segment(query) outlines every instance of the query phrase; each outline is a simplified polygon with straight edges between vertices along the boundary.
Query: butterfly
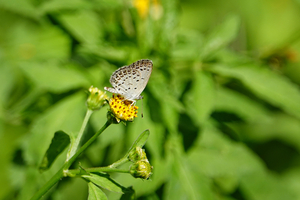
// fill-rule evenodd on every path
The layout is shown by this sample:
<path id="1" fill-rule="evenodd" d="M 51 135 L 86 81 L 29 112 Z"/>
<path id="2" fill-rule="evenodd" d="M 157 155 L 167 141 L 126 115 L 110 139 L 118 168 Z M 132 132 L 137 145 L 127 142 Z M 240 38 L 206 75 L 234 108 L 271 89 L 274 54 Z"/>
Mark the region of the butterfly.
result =
<path id="1" fill-rule="evenodd" d="M 112 87 L 104 87 L 105 90 L 115 94 L 119 94 L 123 96 L 125 100 L 131 101 L 133 103 L 137 102 L 135 101 L 141 99 L 142 99 L 141 93 L 142 93 L 146 86 L 150 77 L 152 71 L 153 65 L 152 61 L 147 59 L 143 59 L 135 62 L 127 66 L 124 66 L 118 69 L 111 75 L 110 80 Z"/>

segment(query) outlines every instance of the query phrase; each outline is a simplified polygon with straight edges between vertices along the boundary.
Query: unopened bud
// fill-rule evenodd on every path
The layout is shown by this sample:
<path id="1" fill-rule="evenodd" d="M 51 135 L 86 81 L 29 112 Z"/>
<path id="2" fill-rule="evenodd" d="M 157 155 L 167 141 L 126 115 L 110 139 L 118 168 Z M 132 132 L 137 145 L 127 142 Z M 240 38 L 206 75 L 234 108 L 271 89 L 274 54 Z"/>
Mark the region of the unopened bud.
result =
<path id="1" fill-rule="evenodd" d="M 104 106 L 106 104 L 106 100 L 108 99 L 107 95 L 102 91 L 100 90 L 96 87 L 91 86 L 89 89 L 89 96 L 87 100 L 87 107 L 91 110 L 97 110 Z"/>
<path id="2" fill-rule="evenodd" d="M 132 149 L 130 152 L 128 157 L 130 161 L 135 162 L 139 161 L 140 160 L 147 160 L 146 154 L 144 150 L 140 147 L 135 147 L 137 148 Z"/>
<path id="3" fill-rule="evenodd" d="M 145 179 L 149 179 L 152 173 L 152 168 L 153 168 L 150 164 L 148 160 L 140 160 L 130 166 L 130 173 L 133 177 L 138 178 Z"/>

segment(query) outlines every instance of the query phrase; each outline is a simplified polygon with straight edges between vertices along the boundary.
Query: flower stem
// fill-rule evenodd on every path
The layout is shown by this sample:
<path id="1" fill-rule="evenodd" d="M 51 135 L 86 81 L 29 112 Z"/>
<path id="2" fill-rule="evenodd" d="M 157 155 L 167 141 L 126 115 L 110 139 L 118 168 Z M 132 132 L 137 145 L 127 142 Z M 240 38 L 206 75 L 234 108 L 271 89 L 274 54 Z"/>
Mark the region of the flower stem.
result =
<path id="1" fill-rule="evenodd" d="M 115 168 L 127 162 L 128 162 L 128 160 L 127 156 L 124 156 L 124 157 L 112 164 L 107 167 L 111 168 Z"/>
<path id="2" fill-rule="evenodd" d="M 71 145 L 69 152 L 68 152 L 66 161 L 68 161 L 76 152 L 78 148 L 82 137 L 86 126 L 92 113 L 93 113 L 93 111 L 89 109 L 88 108 L 83 122 L 80 130 L 76 139 L 74 143 L 72 144 Z"/>
<path id="3" fill-rule="evenodd" d="M 87 147 L 91 145 L 91 143 L 95 141 L 100 134 L 110 125 L 111 125 L 111 121 L 107 121 L 102 128 L 91 137 L 75 154 L 67 161 L 65 163 L 51 179 L 41 188 L 39 190 L 31 199 L 32 200 L 37 200 L 39 199 L 53 186 L 62 178 L 68 175 L 68 169 L 73 163 L 76 159 Z"/>
<path id="4" fill-rule="evenodd" d="M 67 170 L 69 171 L 65 174 L 68 176 L 73 177 L 79 175 L 85 175 L 90 172 L 114 172 L 125 173 L 129 173 L 129 170 L 121 169 L 106 167 L 94 167 L 96 168 L 81 169 L 77 169 Z"/>

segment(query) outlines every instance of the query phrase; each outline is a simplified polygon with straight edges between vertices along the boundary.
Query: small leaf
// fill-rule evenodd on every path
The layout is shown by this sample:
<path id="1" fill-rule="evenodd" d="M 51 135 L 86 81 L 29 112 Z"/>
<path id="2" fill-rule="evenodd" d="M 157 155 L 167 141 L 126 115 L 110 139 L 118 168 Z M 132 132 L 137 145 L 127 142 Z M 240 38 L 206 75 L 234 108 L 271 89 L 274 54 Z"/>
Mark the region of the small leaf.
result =
<path id="1" fill-rule="evenodd" d="M 52 164 L 59 154 L 62 153 L 65 148 L 70 144 L 70 140 L 69 135 L 62 131 L 57 131 L 55 134 L 49 147 L 43 158 L 42 162 L 39 168 L 41 170 L 47 170 Z"/>
<path id="2" fill-rule="evenodd" d="M 134 189 L 132 187 L 128 187 L 125 193 L 121 196 L 120 200 L 135 200 L 136 198 Z"/>
<path id="3" fill-rule="evenodd" d="M 145 144 L 148 139 L 149 135 L 150 135 L 150 131 L 148 129 L 146 130 L 139 135 L 139 136 L 133 144 L 128 153 L 129 155 L 129 152 L 137 147 L 138 147 L 142 148 Z"/>
<path id="4" fill-rule="evenodd" d="M 124 193 L 126 190 L 127 189 L 116 182 L 112 179 L 110 177 L 108 174 L 101 173 L 97 173 L 97 174 L 92 173 L 89 175 L 82 175 L 83 178 L 87 180 L 92 182 L 98 186 L 106 189 L 110 191 L 120 193 Z"/>
<path id="5" fill-rule="evenodd" d="M 89 193 L 88 200 L 107 200 L 107 197 L 103 191 L 98 187 L 91 182 L 88 183 L 89 191 L 88 189 Z"/>

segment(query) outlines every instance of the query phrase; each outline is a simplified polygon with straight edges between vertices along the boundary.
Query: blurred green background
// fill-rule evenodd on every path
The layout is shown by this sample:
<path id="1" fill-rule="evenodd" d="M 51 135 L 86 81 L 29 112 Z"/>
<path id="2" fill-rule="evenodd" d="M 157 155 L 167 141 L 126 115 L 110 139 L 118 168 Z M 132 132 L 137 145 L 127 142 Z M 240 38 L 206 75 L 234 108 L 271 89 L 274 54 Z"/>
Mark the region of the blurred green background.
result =
<path id="1" fill-rule="evenodd" d="M 136 192 L 137 199 L 155 200 L 162 199 L 213 200 L 265 200 L 300 199 L 300 55 L 300 0 L 199 0 L 178 1 L 174 0 L 50 0 L 45 1 L 31 0 L 0 0 L 0 195 L 0 199 L 28 199 L 57 171 L 64 161 L 65 153 L 58 158 L 50 170 L 40 174 L 38 166 L 56 131 L 62 130 L 74 136 L 78 133 L 85 113 L 86 90 L 92 85 L 101 89 L 105 86 L 110 86 L 109 79 L 113 71 L 140 59 L 153 59 L 154 67 L 150 80 L 144 92 L 144 118 L 139 117 L 127 126 L 121 124 L 110 126 L 80 158 L 73 167 L 77 169 L 79 161 L 83 167 L 107 166 L 122 157 L 139 134 L 146 129 L 150 129 L 150 137 L 145 147 L 150 163 L 154 166 L 151 181 L 136 179 L 127 174 L 111 174 L 117 181 L 127 187 L 132 185 Z M 79 178 L 64 178 L 43 199 L 56 200 L 87 199 L 87 183 Z M 85 141 L 106 122 L 107 107 L 93 114 L 87 130 Z M 120 199 L 120 194 L 107 192 L 108 199 Z M 136 104 L 141 107 L 140 101 Z"/>

